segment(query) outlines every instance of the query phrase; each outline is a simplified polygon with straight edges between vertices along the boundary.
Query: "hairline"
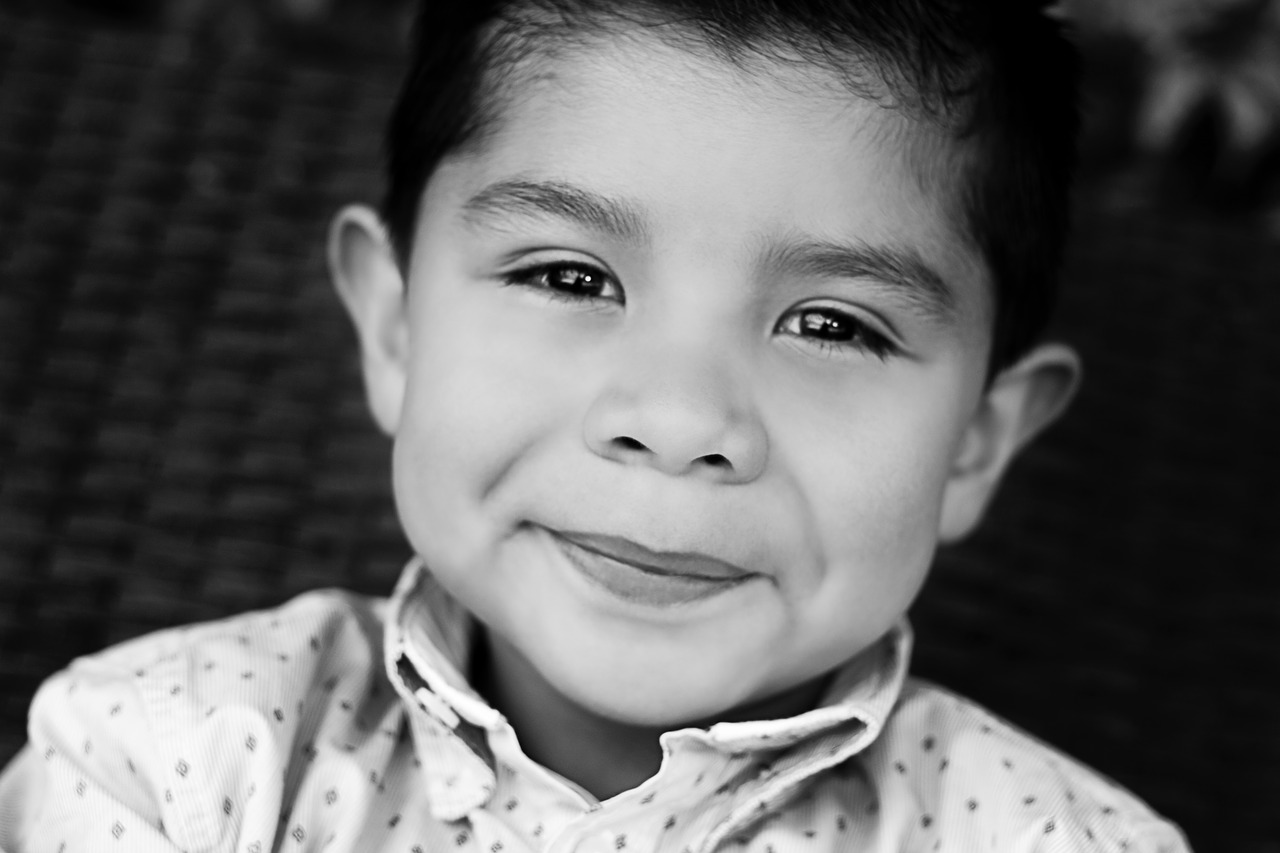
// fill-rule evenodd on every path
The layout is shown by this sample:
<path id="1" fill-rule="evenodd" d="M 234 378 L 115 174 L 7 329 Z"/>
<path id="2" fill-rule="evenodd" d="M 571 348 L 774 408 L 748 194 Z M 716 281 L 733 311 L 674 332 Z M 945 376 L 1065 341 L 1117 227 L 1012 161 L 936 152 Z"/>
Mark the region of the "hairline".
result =
<path id="1" fill-rule="evenodd" d="M 1054 287 L 1037 283 L 1041 274 L 1056 275 L 1052 270 L 1033 272 L 1032 295 L 1025 300 L 1008 296 L 1025 285 L 1008 278 L 1022 271 L 1015 247 L 1013 267 L 998 235 L 990 233 L 990 171 L 1002 168 L 992 161 L 1001 146 L 991 149 L 991 140 L 1005 140 L 1002 123 L 993 128 L 987 113 L 988 83 L 982 82 L 1002 60 L 983 53 L 968 55 L 949 65 L 922 64 L 914 54 L 896 52 L 892 45 L 860 41 L 856 34 L 824 38 L 824 33 L 799 20 L 779 30 L 751 26 L 728 32 L 695 16 L 685 18 L 660 10 L 654 0 L 639 0 L 626 9 L 611 8 L 597 0 L 528 0 L 503 7 L 477 30 L 471 53 L 476 81 L 468 91 L 463 122 L 421 177 L 416 196 L 419 206 L 434 172 L 446 159 L 480 149 L 500 130 L 503 113 L 524 84 L 539 74 L 538 65 L 621 34 L 642 32 L 694 55 L 713 58 L 750 73 L 795 64 L 829 70 L 851 96 L 871 100 L 903 114 L 905 124 L 933 132 L 910 134 L 910 140 L 934 140 L 934 148 L 911 158 L 916 179 L 935 196 L 946 199 L 945 218 L 981 265 L 994 310 L 989 368 L 991 378 L 1014 361 L 1042 333 Z M 406 267 L 418 213 L 399 207 L 398 234 L 405 243 L 402 261 Z M 1060 264 L 1061 237 L 1048 237 L 1054 268 Z M 875 93 L 865 85 L 868 79 L 879 81 Z M 951 45 L 934 41 L 933 48 L 947 50 Z M 1033 295 L 1048 287 L 1043 301 Z M 1066 160 L 1069 182 L 1070 151 Z"/>
<path id="2" fill-rule="evenodd" d="M 513 7 L 483 29 L 478 48 L 481 72 L 475 94 L 474 115 L 456 144 L 442 156 L 435 169 L 448 159 L 478 155 L 502 131 L 503 119 L 519 89 L 534 84 L 546 68 L 569 52 L 590 50 L 609 38 L 635 35 L 639 29 L 673 48 L 704 59 L 701 50 L 709 49 L 714 58 L 752 76 L 800 65 L 810 70 L 815 62 L 843 87 L 847 96 L 866 100 L 900 116 L 900 141 L 912 149 L 906 158 L 910 173 L 924 193 L 945 199 L 947 219 L 958 223 L 955 235 L 981 256 L 981 241 L 965 201 L 977 167 L 970 114 L 930 108 L 923 93 L 913 104 L 901 97 L 901 90 L 913 90 L 910 84 L 891 73 L 889 60 L 850 51 L 847 56 L 837 55 L 830 46 L 824 46 L 822 59 L 794 50 L 802 41 L 819 42 L 812 33 L 752 37 L 748 43 L 718 43 L 693 22 L 668 18 L 658 21 L 625 15 L 625 9 L 585 9 L 571 24 L 551 18 L 547 6 L 567 15 L 569 3 L 534 0 Z M 856 74 L 839 62 L 843 58 L 863 70 Z M 411 247 L 404 247 L 404 259 L 407 263 Z M 420 188 L 419 205 L 427 186 Z M 774 78 L 786 85 L 783 74 Z"/>

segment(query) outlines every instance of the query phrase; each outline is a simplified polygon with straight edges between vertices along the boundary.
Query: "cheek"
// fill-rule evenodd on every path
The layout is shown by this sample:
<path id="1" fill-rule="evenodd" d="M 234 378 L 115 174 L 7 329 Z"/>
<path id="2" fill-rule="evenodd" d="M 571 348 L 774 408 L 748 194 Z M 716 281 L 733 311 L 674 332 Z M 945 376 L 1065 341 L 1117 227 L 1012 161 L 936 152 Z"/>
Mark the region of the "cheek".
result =
<path id="1" fill-rule="evenodd" d="M 911 475 L 895 471 L 894 487 L 878 487 L 856 500 L 832 504 L 823 510 L 822 524 L 829 533 L 823 543 L 825 554 L 824 573 L 810 601 L 827 615 L 815 618 L 814 622 L 849 626 L 858 648 L 884 631 L 906 610 L 926 578 L 935 549 L 939 502 L 932 487 L 912 488 L 906 484 Z"/>
<path id="2" fill-rule="evenodd" d="M 565 398 L 574 385 L 563 380 L 568 374 L 563 358 L 536 337 L 528 318 L 508 308 L 480 286 L 446 285 L 414 292 L 420 298 L 411 308 L 411 354 L 404 408 L 395 443 L 394 472 L 397 504 L 410 540 L 424 557 L 458 562 L 466 549 L 474 550 L 502 535 L 512 520 L 501 516 L 505 487 L 552 439 L 569 427 L 575 401 Z"/>
<path id="3" fill-rule="evenodd" d="M 446 326 L 426 322 L 422 312 L 415 313 L 410 362 L 403 413 L 395 436 L 393 471 L 396 502 L 404 528 L 416 550 L 437 567 L 457 561 L 456 551 L 465 543 L 477 539 L 479 518 L 466 510 L 491 488 L 516 437 L 504 432 L 513 422 L 499 413 L 499 400 L 510 406 L 510 391 L 497 384 L 502 374 L 492 362 L 492 355 Z"/>
<path id="4" fill-rule="evenodd" d="M 793 579 L 803 586 L 790 590 L 790 599 L 798 605 L 792 617 L 797 627 L 790 656 L 819 671 L 835 666 L 875 641 L 905 613 L 926 579 L 935 548 L 945 467 L 940 458 L 922 457 L 910 434 L 863 431 L 857 444 L 844 448 L 839 463 L 811 469 L 811 521 L 814 539 L 821 544 L 820 571 L 812 576 L 802 575 Z"/>
<path id="5" fill-rule="evenodd" d="M 846 587 L 859 597 L 890 599 L 913 594 L 931 559 L 936 542 L 939 515 L 959 426 L 959 399 L 943 388 L 931 393 L 863 393 L 850 396 L 858 402 L 844 407 L 832 417 L 812 417 L 800 425 L 790 444 L 799 448 L 825 447 L 823 454 L 797 452 L 791 462 L 807 500 L 812 528 L 807 534 L 822 548 L 822 563 L 830 569 L 818 582 L 829 589 Z"/>
<path id="6" fill-rule="evenodd" d="M 464 460 L 476 462 L 490 455 L 496 463 L 520 426 L 537 415 L 537 394 L 522 364 L 534 360 L 525 355 L 519 329 L 504 327 L 503 319 L 457 286 L 426 295 L 412 310 L 411 352 L 405 415 L 398 437 L 417 447 L 417 454 L 442 465 Z"/>

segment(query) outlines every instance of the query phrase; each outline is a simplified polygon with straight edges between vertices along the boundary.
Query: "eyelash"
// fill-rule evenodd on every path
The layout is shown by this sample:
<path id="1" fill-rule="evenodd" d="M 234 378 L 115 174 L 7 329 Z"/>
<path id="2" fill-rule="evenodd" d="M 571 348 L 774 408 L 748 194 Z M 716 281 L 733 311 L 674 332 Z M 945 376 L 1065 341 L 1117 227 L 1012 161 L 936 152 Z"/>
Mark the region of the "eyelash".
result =
<path id="1" fill-rule="evenodd" d="M 511 271 L 503 276 L 503 282 L 507 285 L 520 286 L 540 291 L 548 298 L 559 302 L 578 303 L 591 302 L 603 299 L 625 305 L 625 297 L 618 283 L 607 273 L 591 265 L 572 262 L 556 262 L 539 264 Z M 617 292 L 617 297 L 611 298 L 600 294 L 575 292 L 558 289 L 551 284 L 552 275 L 565 271 L 576 271 L 581 277 L 599 280 L 602 287 L 612 286 Z"/>
<path id="2" fill-rule="evenodd" d="M 794 309 L 783 316 L 775 327 L 775 331 L 784 331 L 811 342 L 825 353 L 837 353 L 850 347 L 867 353 L 883 361 L 899 353 L 900 349 L 890 338 L 876 330 L 853 314 L 828 306 L 814 306 Z M 846 327 L 840 338 L 827 338 L 801 335 L 806 319 L 816 317 L 829 328 L 832 323 Z"/>
<path id="3" fill-rule="evenodd" d="M 900 352 L 899 347 L 891 340 L 851 313 L 827 305 L 794 309 L 783 316 L 775 326 L 775 332 L 786 332 L 810 342 L 825 354 L 836 355 L 851 347 L 885 361 Z M 524 287 L 539 291 L 548 299 L 574 304 L 588 303 L 604 300 L 626 305 L 625 295 L 620 286 L 611 275 L 592 265 L 574 262 L 555 262 L 539 264 L 511 271 L 502 277 L 504 285 Z M 586 293 L 561 290 L 551 284 L 554 274 L 573 271 L 583 278 L 597 280 L 602 291 L 611 287 L 618 293 L 613 298 L 599 293 Z M 806 318 L 818 318 L 829 329 L 832 323 L 846 326 L 846 340 L 801 335 Z"/>

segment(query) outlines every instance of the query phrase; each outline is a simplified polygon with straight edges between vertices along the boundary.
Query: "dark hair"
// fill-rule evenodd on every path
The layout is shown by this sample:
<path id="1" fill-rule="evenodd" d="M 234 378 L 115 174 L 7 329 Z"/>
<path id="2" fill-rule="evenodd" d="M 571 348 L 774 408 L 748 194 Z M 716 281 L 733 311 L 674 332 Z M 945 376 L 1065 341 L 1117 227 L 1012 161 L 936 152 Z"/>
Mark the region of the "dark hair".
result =
<path id="1" fill-rule="evenodd" d="M 502 101 L 531 61 L 622 26 L 645 26 L 657 35 L 740 64 L 752 58 L 800 58 L 838 74 L 852 91 L 942 129 L 955 143 L 963 168 L 955 197 L 968 234 L 988 265 L 995 287 L 996 317 L 990 363 L 992 373 L 1015 362 L 1041 334 L 1052 311 L 1069 215 L 1069 188 L 1075 165 L 1077 58 L 1060 28 L 1031 0 L 623 0 L 425 0 L 412 39 L 411 65 L 389 123 L 386 143 L 388 186 L 381 211 L 400 262 L 407 268 L 421 196 L 431 175 L 444 156 L 481 143 L 500 117 Z"/>

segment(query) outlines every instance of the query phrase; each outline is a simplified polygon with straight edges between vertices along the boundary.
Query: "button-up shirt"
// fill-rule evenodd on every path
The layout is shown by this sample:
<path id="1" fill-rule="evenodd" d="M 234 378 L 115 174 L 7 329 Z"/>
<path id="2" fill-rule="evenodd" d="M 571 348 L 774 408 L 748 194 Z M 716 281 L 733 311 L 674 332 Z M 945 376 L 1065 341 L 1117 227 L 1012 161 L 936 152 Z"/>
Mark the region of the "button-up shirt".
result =
<path id="1" fill-rule="evenodd" d="M 41 686 L 32 705 L 28 743 L 0 777 L 0 849 L 9 852 L 369 851 L 487 853 L 649 853 L 876 851 L 1185 851 L 1182 835 L 1131 794 L 962 699 L 906 676 L 911 636 L 905 622 L 834 674 L 820 706 L 795 717 L 678 729 L 661 735 L 661 769 L 644 783 L 603 802 L 523 754 L 512 726 L 469 685 L 465 675 L 476 629 L 470 616 L 414 560 L 389 601 L 337 591 L 309 592 L 274 610 L 153 634 L 74 662 Z"/>

